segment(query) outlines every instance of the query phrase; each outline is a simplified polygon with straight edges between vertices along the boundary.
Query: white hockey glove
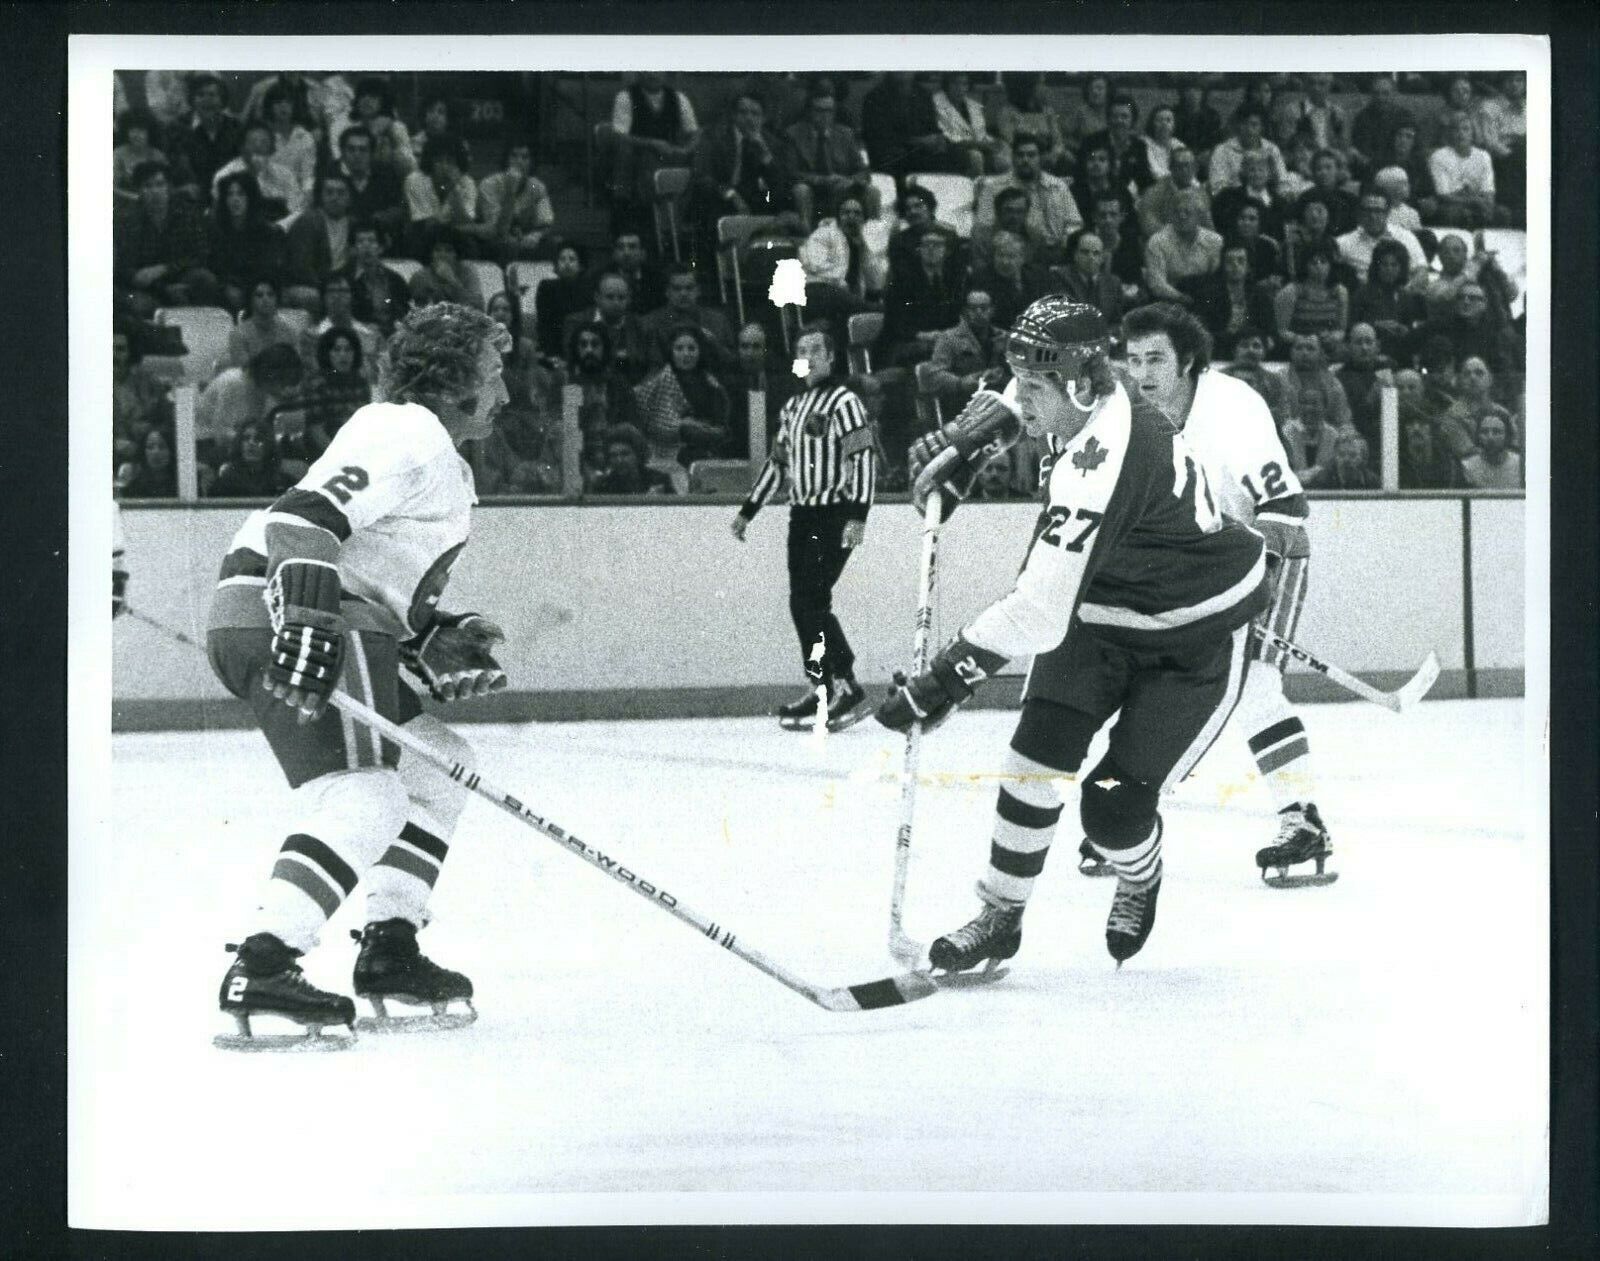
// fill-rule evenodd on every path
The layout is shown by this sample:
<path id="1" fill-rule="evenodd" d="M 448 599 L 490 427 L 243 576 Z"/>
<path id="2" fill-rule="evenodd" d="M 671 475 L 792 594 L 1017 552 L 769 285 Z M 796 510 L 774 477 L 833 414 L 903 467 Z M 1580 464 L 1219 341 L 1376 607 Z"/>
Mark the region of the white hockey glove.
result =
<path id="1" fill-rule="evenodd" d="M 1023 433 L 1020 418 L 997 392 L 980 388 L 954 420 L 915 441 L 908 450 L 908 465 L 913 481 L 911 499 L 919 514 L 925 510 L 928 497 L 936 487 L 943 491 L 941 520 L 947 520 L 960 501 L 968 497 L 984 465 L 1013 447 Z"/>
<path id="2" fill-rule="evenodd" d="M 270 657 L 264 671 L 264 683 L 273 696 L 299 711 L 299 721 L 305 724 L 319 717 L 337 684 L 343 663 L 345 621 L 340 613 L 341 585 L 338 567 L 323 561 L 290 558 L 277 566 L 264 592 L 273 634 Z"/>
<path id="3" fill-rule="evenodd" d="M 507 687 L 507 676 L 491 653 L 491 648 L 505 640 L 505 633 L 498 625 L 475 613 L 457 615 L 437 614 L 429 629 L 401 647 L 401 660 L 410 670 L 427 684 L 431 696 L 443 703 L 472 696 L 482 696 Z"/>

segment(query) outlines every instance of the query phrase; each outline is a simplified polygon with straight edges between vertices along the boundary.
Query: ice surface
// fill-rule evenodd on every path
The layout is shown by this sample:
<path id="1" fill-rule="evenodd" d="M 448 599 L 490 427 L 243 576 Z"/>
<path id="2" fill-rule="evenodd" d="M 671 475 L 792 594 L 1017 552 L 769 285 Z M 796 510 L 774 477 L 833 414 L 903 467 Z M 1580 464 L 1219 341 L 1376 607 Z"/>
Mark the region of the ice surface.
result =
<path id="1" fill-rule="evenodd" d="M 233 731 L 115 736 L 110 818 L 74 833 L 71 921 L 72 1224 L 192 1229 L 657 1220 L 1166 1220 L 1530 1222 L 1542 1214 L 1547 1040 L 1546 839 L 1527 836 L 1521 701 L 1431 702 L 1400 718 L 1362 704 L 1304 707 L 1341 881 L 1325 889 L 1268 890 L 1252 864 L 1275 830 L 1270 797 L 1232 731 L 1164 808 L 1168 822 L 1161 914 L 1146 950 L 1116 973 L 1102 939 L 1113 882 L 1079 877 L 1072 795 L 1009 978 L 895 1010 L 844 1015 L 817 1009 L 482 801 L 469 805 L 436 895 L 424 949 L 475 979 L 481 1020 L 461 1033 L 366 1040 L 346 1055 L 245 1055 L 214 1050 L 216 989 L 293 807 L 259 734 Z M 805 977 L 834 986 L 898 971 L 885 952 L 901 743 L 871 722 L 820 743 L 758 719 L 467 727 L 482 774 Z M 995 780 L 1014 715 L 965 712 L 925 741 L 905 926 L 924 941 L 967 920 L 987 852 Z M 311 980 L 348 993 L 359 892 L 306 961 Z"/>

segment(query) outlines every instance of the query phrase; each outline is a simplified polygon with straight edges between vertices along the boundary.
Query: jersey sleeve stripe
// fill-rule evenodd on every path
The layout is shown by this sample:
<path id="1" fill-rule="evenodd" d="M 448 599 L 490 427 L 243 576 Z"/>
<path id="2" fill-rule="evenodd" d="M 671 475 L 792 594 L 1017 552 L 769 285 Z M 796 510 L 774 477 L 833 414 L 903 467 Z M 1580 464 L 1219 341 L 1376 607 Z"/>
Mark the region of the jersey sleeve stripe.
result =
<path id="1" fill-rule="evenodd" d="M 1258 520 L 1263 518 L 1276 519 L 1290 525 L 1304 524 L 1305 519 L 1309 517 L 1309 503 L 1301 492 L 1267 501 L 1258 507 L 1256 514 Z"/>
<path id="2" fill-rule="evenodd" d="M 269 510 L 268 523 L 309 525 L 320 528 L 333 535 L 341 544 L 350 537 L 352 530 L 350 523 L 344 513 L 323 495 L 294 487 L 281 496 Z"/>

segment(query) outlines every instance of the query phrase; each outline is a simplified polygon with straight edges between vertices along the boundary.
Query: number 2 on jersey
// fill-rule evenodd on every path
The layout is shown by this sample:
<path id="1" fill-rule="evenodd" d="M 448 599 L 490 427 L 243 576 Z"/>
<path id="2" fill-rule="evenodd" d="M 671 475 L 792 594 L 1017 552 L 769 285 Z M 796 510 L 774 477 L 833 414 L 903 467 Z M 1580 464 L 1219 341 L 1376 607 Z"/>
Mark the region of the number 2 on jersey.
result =
<path id="1" fill-rule="evenodd" d="M 1259 490 L 1249 475 L 1243 475 L 1240 480 L 1258 505 L 1267 501 L 1284 495 L 1287 490 L 1282 468 L 1276 461 L 1263 465 L 1260 475 L 1262 486 Z"/>

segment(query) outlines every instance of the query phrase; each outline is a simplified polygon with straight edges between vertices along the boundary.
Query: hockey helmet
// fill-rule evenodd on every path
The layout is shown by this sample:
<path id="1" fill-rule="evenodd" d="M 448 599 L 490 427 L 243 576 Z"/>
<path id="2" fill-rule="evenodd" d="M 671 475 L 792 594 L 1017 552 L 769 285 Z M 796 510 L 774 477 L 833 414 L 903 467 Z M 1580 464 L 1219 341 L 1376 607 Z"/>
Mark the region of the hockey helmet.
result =
<path id="1" fill-rule="evenodd" d="M 1051 295 L 1035 301 L 1018 317 L 1007 338 L 1005 356 L 1013 372 L 1052 373 L 1074 380 L 1087 375 L 1096 356 L 1107 356 L 1110 350 L 1110 330 L 1101 312 L 1094 307 L 1061 295 Z"/>

